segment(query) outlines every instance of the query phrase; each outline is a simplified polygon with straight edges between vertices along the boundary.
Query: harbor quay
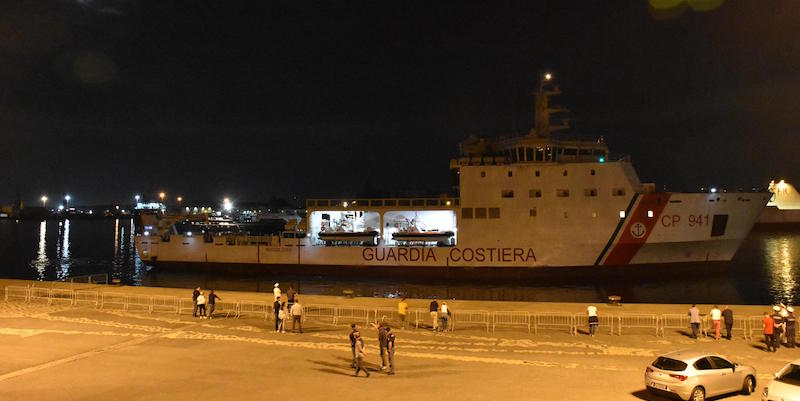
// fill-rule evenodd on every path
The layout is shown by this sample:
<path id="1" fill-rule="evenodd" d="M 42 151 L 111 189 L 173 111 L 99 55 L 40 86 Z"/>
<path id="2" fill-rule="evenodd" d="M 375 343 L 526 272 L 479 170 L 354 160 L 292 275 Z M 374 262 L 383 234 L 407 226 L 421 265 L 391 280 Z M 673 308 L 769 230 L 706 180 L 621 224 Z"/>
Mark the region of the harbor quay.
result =
<path id="1" fill-rule="evenodd" d="M 0 280 L 8 299 L 0 303 L 0 400 L 165 400 L 188 399 L 243 400 L 461 399 L 466 400 L 665 400 L 646 391 L 643 381 L 645 367 L 660 354 L 686 348 L 723 354 L 741 364 L 754 366 L 758 370 L 756 392 L 748 396 L 733 394 L 723 399 L 759 399 L 762 388 L 786 363 L 800 357 L 800 349 L 780 348 L 776 353 L 765 353 L 760 326 L 751 328 L 747 322 L 770 310 L 770 306 L 730 305 L 737 323 L 731 340 L 714 340 L 714 335 L 691 339 L 689 326 L 680 327 L 690 304 L 622 304 L 595 303 L 602 321 L 596 337 L 587 335 L 586 303 L 478 301 L 441 299 L 452 310 L 451 331 L 433 333 L 427 313 L 430 299 L 407 299 L 412 312 L 404 330 L 391 311 L 396 310 L 398 299 L 298 294 L 298 301 L 307 308 L 302 333 L 293 332 L 289 319 L 286 334 L 275 332 L 271 308 L 273 294 L 217 291 L 220 306 L 212 319 L 192 318 L 191 289 L 56 283 L 19 280 Z M 396 335 L 396 376 L 382 371 L 375 322 L 385 321 Z M 351 323 L 357 324 L 367 346 L 366 364 L 371 377 L 353 377 L 352 356 L 348 338 Z M 705 315 L 714 305 L 697 305 Z"/>

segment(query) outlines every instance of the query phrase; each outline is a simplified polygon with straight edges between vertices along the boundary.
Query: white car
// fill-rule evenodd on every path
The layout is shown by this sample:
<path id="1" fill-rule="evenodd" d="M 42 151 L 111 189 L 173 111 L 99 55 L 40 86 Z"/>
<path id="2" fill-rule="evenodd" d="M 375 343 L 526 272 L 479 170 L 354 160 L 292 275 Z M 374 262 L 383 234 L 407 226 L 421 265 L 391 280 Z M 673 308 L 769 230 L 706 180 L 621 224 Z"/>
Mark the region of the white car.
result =
<path id="1" fill-rule="evenodd" d="M 786 365 L 782 370 L 775 374 L 775 378 L 770 381 L 764 389 L 762 393 L 762 401 L 800 401 L 800 358 Z"/>
<path id="2" fill-rule="evenodd" d="M 644 380 L 647 389 L 654 394 L 676 396 L 684 400 L 703 401 L 708 397 L 738 392 L 742 394 L 749 394 L 755 390 L 757 373 L 753 367 L 737 364 L 720 355 L 698 351 L 684 350 L 673 352 L 659 356 L 645 371 Z"/>

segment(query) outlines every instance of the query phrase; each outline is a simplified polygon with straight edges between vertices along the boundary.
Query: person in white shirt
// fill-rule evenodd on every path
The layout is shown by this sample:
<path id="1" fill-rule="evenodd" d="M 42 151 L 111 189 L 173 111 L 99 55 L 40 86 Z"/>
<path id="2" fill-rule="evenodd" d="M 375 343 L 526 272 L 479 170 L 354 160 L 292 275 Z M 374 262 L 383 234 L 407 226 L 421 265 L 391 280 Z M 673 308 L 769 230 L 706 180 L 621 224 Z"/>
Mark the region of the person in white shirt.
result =
<path id="1" fill-rule="evenodd" d="M 588 305 L 587 309 L 589 328 L 589 336 L 595 336 L 597 327 L 599 324 L 599 319 L 597 313 L 597 308 L 593 305 Z"/>
<path id="2" fill-rule="evenodd" d="M 273 292 L 274 296 L 274 301 L 277 301 L 279 297 L 280 299 L 281 293 L 281 291 L 279 287 L 279 283 L 275 283 L 274 286 Z"/>
<path id="3" fill-rule="evenodd" d="M 714 305 L 714 308 L 710 311 L 714 332 L 715 330 L 715 340 L 720 340 L 720 329 L 721 319 L 722 315 L 720 310 L 717 305 Z"/>
<path id="4" fill-rule="evenodd" d="M 206 319 L 206 306 L 205 304 L 206 302 L 203 291 L 201 291 L 197 298 L 197 303 L 199 310 L 199 312 L 201 319 Z"/>
<path id="5" fill-rule="evenodd" d="M 292 328 L 292 332 L 296 331 L 294 326 L 299 325 L 299 332 L 303 334 L 302 325 L 302 317 L 303 309 L 300 303 L 298 298 L 295 298 L 295 304 L 291 307 L 290 311 L 293 321 Z"/>

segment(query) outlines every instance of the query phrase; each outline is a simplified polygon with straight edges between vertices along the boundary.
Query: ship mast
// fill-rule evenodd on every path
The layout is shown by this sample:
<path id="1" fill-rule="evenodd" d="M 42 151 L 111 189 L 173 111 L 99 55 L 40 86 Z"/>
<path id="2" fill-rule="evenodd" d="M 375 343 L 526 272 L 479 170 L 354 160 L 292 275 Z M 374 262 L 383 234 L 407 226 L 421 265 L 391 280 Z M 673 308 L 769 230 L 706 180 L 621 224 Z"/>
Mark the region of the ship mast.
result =
<path id="1" fill-rule="evenodd" d="M 569 123 L 567 119 L 563 119 L 556 125 L 551 125 L 551 114 L 567 112 L 568 110 L 560 106 L 551 108 L 549 105 L 549 97 L 557 95 L 561 93 L 560 88 L 554 84 L 554 77 L 551 73 L 547 72 L 541 75 L 539 89 L 534 92 L 535 100 L 535 127 L 531 132 L 534 136 L 542 138 L 549 138 L 551 133 L 569 128 Z"/>

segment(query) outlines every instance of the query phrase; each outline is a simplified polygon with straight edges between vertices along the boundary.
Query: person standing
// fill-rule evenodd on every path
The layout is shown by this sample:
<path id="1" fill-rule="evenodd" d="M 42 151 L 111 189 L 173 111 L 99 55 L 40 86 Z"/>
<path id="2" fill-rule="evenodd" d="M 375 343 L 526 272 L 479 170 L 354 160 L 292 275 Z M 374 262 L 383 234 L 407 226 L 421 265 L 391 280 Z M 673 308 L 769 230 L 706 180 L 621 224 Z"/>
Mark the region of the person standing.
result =
<path id="1" fill-rule="evenodd" d="M 381 370 L 386 370 L 386 357 L 388 336 L 387 325 L 386 327 L 382 321 L 377 327 L 379 346 L 381 362 Z"/>
<path id="2" fill-rule="evenodd" d="M 279 283 L 276 282 L 274 285 L 273 293 L 274 297 L 274 300 L 278 300 L 278 297 L 279 299 L 281 295 L 281 291 L 279 287 Z"/>
<path id="3" fill-rule="evenodd" d="M 354 375 L 356 378 L 361 370 L 365 371 L 366 377 L 369 377 L 370 375 L 369 371 L 363 366 L 363 360 L 366 355 L 366 351 L 365 344 L 363 340 L 360 335 L 360 333 L 356 331 L 354 335 L 356 341 L 355 345 L 356 355 L 356 369 Z"/>
<path id="4" fill-rule="evenodd" d="M 278 328 L 281 333 L 285 333 L 285 321 L 287 317 L 288 311 L 287 312 L 286 302 L 282 302 L 280 310 L 278 315 L 279 323 Z"/>
<path id="5" fill-rule="evenodd" d="M 275 326 L 276 333 L 279 332 L 279 313 L 281 309 L 281 300 L 279 296 L 278 298 L 276 298 L 273 304 L 273 310 L 274 314 Z"/>
<path id="6" fill-rule="evenodd" d="M 714 306 L 710 313 L 711 315 L 712 323 L 715 334 L 715 340 L 719 340 L 720 336 L 720 330 L 722 314 L 717 305 Z"/>
<path id="7" fill-rule="evenodd" d="M 197 318 L 197 314 L 198 308 L 197 299 L 200 294 L 200 287 L 196 287 L 193 292 L 193 298 L 192 296 L 193 302 L 193 317 Z"/>
<path id="8" fill-rule="evenodd" d="M 395 355 L 395 335 L 391 331 L 391 327 L 386 327 L 387 339 L 387 351 L 389 364 L 389 368 L 388 375 L 395 375 L 394 353 Z"/>
<path id="9" fill-rule="evenodd" d="M 214 314 L 216 299 L 222 299 L 215 294 L 213 289 L 212 289 L 209 294 L 208 299 L 208 308 L 209 306 L 208 314 L 208 318 L 211 319 L 213 318 L 213 312 Z"/>
<path id="10" fill-rule="evenodd" d="M 697 334 L 701 323 L 700 316 L 700 312 L 695 303 L 691 305 L 693 306 L 689 310 L 688 314 L 690 317 L 690 322 L 692 330 L 692 338 L 697 339 Z"/>
<path id="11" fill-rule="evenodd" d="M 355 323 L 351 323 L 350 328 L 351 326 L 351 332 L 349 336 L 351 349 L 352 349 L 352 362 L 350 366 L 352 368 L 356 368 L 357 363 L 356 342 L 356 336 L 359 332 Z"/>
<path id="12" fill-rule="evenodd" d="M 199 311 L 199 312 L 201 319 L 206 319 L 206 300 L 204 296 L 202 291 L 201 290 L 196 300 Z"/>
<path id="13" fill-rule="evenodd" d="M 771 317 L 774 323 L 773 326 L 774 326 L 773 339 L 774 349 L 777 350 L 780 345 L 780 338 L 783 332 L 784 322 L 783 318 L 780 314 L 781 307 L 777 306 L 773 306 L 773 313 Z"/>
<path id="14" fill-rule="evenodd" d="M 403 331 L 406 327 L 406 324 L 408 308 L 408 304 L 405 297 L 404 296 L 398 304 L 398 314 L 401 324 L 401 328 Z"/>
<path id="15" fill-rule="evenodd" d="M 796 324 L 796 318 L 793 312 L 793 307 L 789 306 L 791 307 L 787 307 L 787 315 L 785 319 L 785 325 L 786 341 L 787 347 L 795 348 Z"/>
<path id="16" fill-rule="evenodd" d="M 447 302 L 443 302 L 441 306 L 440 314 L 441 322 L 441 330 L 443 333 L 447 331 L 449 318 L 451 314 L 451 312 L 446 303 Z"/>
<path id="17" fill-rule="evenodd" d="M 438 326 L 438 315 L 439 305 L 437 301 L 436 297 L 434 297 L 430 304 L 429 311 L 430 309 L 430 315 L 432 319 L 432 330 L 435 334 L 436 333 Z"/>
<path id="18" fill-rule="evenodd" d="M 731 333 L 734 323 L 732 310 L 726 305 L 723 309 L 721 313 L 723 318 L 726 329 L 726 339 L 731 341 Z"/>
<path id="19" fill-rule="evenodd" d="M 287 292 L 288 308 L 291 308 L 295 301 L 295 297 L 298 293 L 292 288 L 294 287 L 290 286 Z"/>
<path id="20" fill-rule="evenodd" d="M 769 316 L 768 312 L 764 312 L 764 318 L 762 319 L 762 323 L 763 331 L 768 352 L 776 352 L 775 345 L 773 335 L 774 337 L 774 320 Z"/>
<path id="21" fill-rule="evenodd" d="M 597 314 L 597 308 L 593 305 L 589 305 L 587 308 L 588 319 L 589 329 L 589 335 L 593 337 L 596 333 L 596 330 L 599 324 L 599 318 Z"/>
<path id="22" fill-rule="evenodd" d="M 303 332 L 302 327 L 302 317 L 303 311 L 302 306 L 298 298 L 295 298 L 295 302 L 290 311 L 291 317 L 292 315 L 293 323 L 292 332 L 296 331 L 295 330 L 295 325 L 299 325 L 299 331 L 302 335 Z"/>

